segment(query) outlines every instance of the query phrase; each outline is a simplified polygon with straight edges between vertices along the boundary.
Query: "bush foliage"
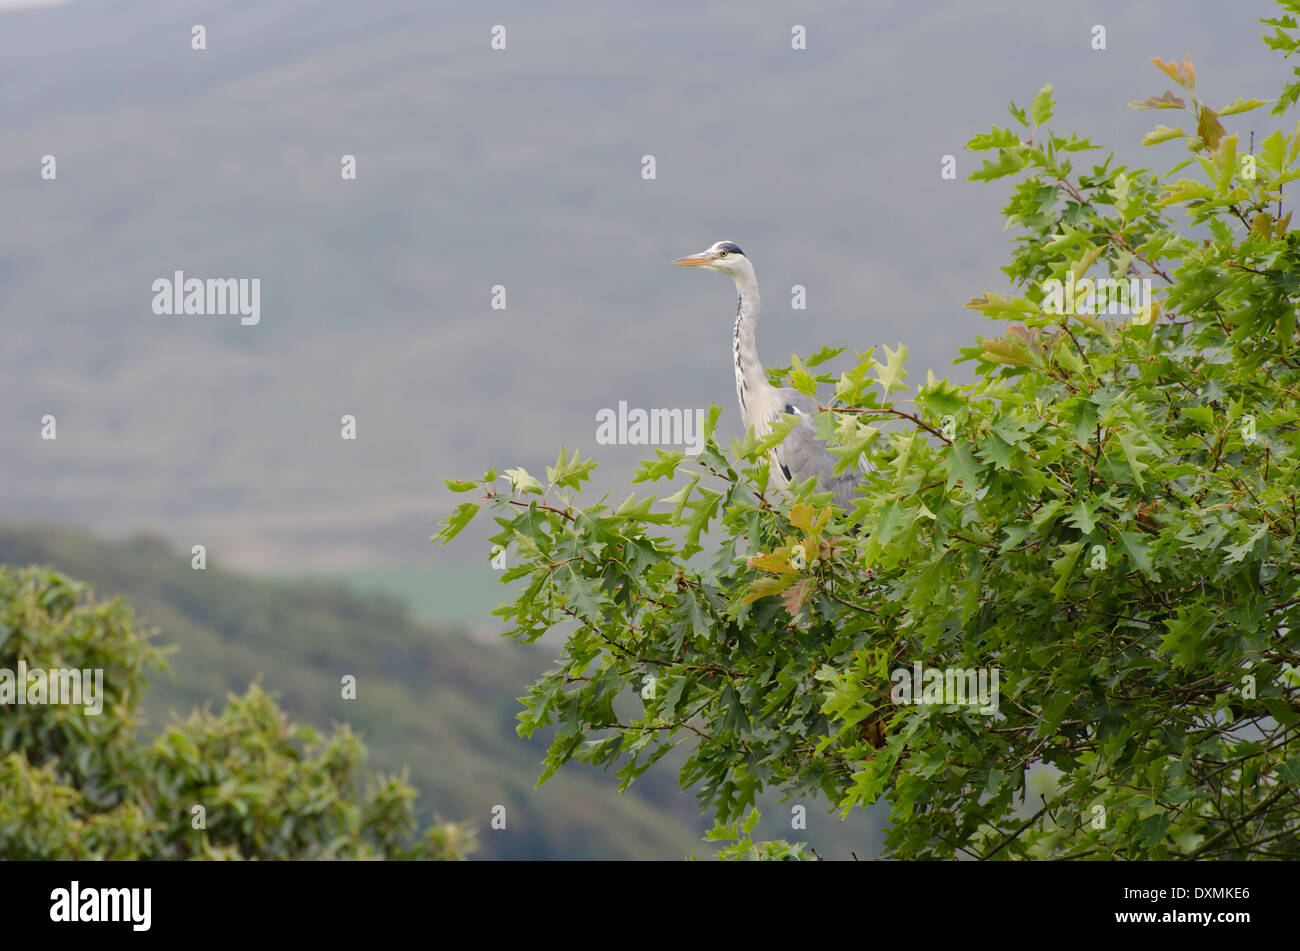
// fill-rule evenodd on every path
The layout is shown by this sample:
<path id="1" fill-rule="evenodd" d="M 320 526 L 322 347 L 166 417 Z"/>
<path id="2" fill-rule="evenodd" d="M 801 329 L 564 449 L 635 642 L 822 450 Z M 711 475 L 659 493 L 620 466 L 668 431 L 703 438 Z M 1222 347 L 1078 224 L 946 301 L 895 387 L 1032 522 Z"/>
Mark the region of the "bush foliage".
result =
<path id="1" fill-rule="evenodd" d="M 5 704 L 0 722 L 0 859 L 313 859 L 335 858 L 460 859 L 475 848 L 472 831 L 453 824 L 434 826 L 417 836 L 414 790 L 402 778 L 370 776 L 365 769 L 366 747 L 345 725 L 323 739 L 309 727 L 293 723 L 256 684 L 217 713 L 197 711 L 151 740 L 142 737 L 136 712 L 149 669 L 164 667 L 163 654 L 136 628 L 131 611 L 122 601 L 94 602 L 79 585 L 52 570 L 0 568 L 0 669 L 18 672 L 20 660 L 28 670 L 102 669 L 103 709 L 95 716 L 79 704 Z"/>

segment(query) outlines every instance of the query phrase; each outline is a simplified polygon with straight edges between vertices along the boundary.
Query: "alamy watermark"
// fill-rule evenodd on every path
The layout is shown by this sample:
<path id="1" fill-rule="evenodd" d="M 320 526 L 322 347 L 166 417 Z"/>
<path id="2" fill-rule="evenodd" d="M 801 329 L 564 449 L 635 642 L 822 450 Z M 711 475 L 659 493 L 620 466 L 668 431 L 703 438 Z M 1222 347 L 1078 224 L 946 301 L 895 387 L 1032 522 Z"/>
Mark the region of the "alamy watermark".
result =
<path id="1" fill-rule="evenodd" d="M 153 282 L 152 289 L 155 293 L 152 303 L 153 314 L 163 316 L 216 316 L 239 315 L 241 325 L 257 325 L 260 320 L 260 278 L 185 278 L 183 271 L 176 270 L 171 278 L 159 278 Z"/>
<path id="2" fill-rule="evenodd" d="M 1147 278 L 1126 280 L 1107 278 L 1097 279 L 1085 278 L 1076 282 L 1073 272 L 1068 272 L 1065 281 L 1053 278 L 1043 282 L 1043 311 L 1053 315 L 1074 314 L 1121 316 L 1136 316 L 1148 313 L 1152 300 L 1151 280 Z"/>
<path id="3" fill-rule="evenodd" d="M 17 705 L 82 705 L 87 715 L 100 715 L 103 707 L 103 669 L 48 668 L 28 668 L 25 661 L 19 659 L 17 671 L 7 668 L 0 668 L 0 706 Z"/>
<path id="4" fill-rule="evenodd" d="M 596 412 L 596 442 L 600 445 L 682 445 L 686 455 L 698 455 L 704 448 L 705 411 L 701 409 L 690 410 L 676 409 L 629 409 L 626 401 L 619 401 L 618 409 L 602 408 Z"/>
<path id="5" fill-rule="evenodd" d="M 57 888 L 51 891 L 50 920 L 57 923 L 83 923 L 87 922 L 110 923 L 130 923 L 134 932 L 150 931 L 152 890 L 148 887 L 110 888 L 82 887 L 78 880 L 72 880 L 69 888 Z"/>
<path id="6" fill-rule="evenodd" d="M 915 661 L 911 668 L 896 668 L 890 673 L 894 686 L 891 691 L 891 700 L 897 704 L 938 705 L 978 705 L 980 714 L 995 715 L 999 707 L 999 669 L 945 668 L 924 667 L 920 661 Z"/>

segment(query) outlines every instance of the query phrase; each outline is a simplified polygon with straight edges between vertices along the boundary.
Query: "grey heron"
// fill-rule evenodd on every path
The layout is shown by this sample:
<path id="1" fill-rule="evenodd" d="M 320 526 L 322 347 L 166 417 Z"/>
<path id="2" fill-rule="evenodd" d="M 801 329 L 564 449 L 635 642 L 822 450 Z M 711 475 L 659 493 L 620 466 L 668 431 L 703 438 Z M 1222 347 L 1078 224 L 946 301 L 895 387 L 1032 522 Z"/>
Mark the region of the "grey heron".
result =
<path id="1" fill-rule="evenodd" d="M 770 384 L 757 354 L 755 335 L 760 299 L 754 268 L 745 254 L 733 241 L 718 241 L 705 251 L 675 259 L 672 264 L 703 268 L 729 275 L 735 283 L 738 299 L 733 338 L 733 359 L 737 393 L 743 424 L 760 438 L 766 437 L 783 413 L 799 417 L 798 422 L 772 451 L 770 460 L 771 484 L 782 486 L 816 476 L 821 490 L 832 492 L 837 503 L 846 510 L 851 509 L 855 490 L 867 468 L 865 461 L 837 475 L 833 472 L 838 460 L 819 437 L 814 419 L 819 409 L 816 401 L 791 387 L 777 388 Z"/>

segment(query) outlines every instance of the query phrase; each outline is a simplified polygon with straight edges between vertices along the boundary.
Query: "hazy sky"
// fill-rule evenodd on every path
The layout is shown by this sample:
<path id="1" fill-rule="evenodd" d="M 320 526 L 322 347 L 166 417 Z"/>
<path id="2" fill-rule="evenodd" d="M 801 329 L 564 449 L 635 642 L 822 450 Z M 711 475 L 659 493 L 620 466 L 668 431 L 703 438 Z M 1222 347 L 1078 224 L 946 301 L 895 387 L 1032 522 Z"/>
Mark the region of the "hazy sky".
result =
<path id="1" fill-rule="evenodd" d="M 954 153 L 963 180 L 979 163 L 961 148 L 973 133 L 1009 123 L 1004 104 L 1055 84 L 1058 130 L 1073 130 L 1163 171 L 1178 160 L 1177 145 L 1142 150 L 1136 143 L 1156 120 L 1125 105 L 1171 85 L 1147 58 L 1193 56 L 1201 91 L 1212 104 L 1275 94 L 1291 70 L 1258 40 L 1270 2 L 826 2 L 496 3 L 93 0 L 22 11 L 0 1 L 0 519 L 81 523 L 105 532 L 157 531 L 184 548 L 203 542 L 214 560 L 275 572 L 480 557 L 480 544 L 438 554 L 425 543 L 452 502 L 440 478 L 478 474 L 492 464 L 542 470 L 562 444 L 605 461 L 599 485 L 621 496 L 644 447 L 595 445 L 595 414 L 604 407 L 724 408 L 724 434 L 738 434 L 730 349 L 734 291 L 722 276 L 674 269 L 667 262 L 725 237 L 741 244 L 755 265 L 764 294 L 758 349 L 770 365 L 827 345 L 910 347 L 912 380 L 951 373 L 956 348 L 995 328 L 960 304 L 985 289 L 1000 289 L 1011 238 L 998 217 L 1006 187 L 940 180 L 940 157 Z M 261 319 L 155 315 L 153 283 L 180 270 L 188 277 L 259 280 Z M 1260 112 L 1228 126 L 1265 133 L 1272 123 Z M 808 310 L 790 309 L 793 284 L 807 287 Z M 356 416 L 357 440 L 340 438 L 342 416 Z M 1089 48 L 1095 24 L 1106 27 L 1107 49 Z M 40 438 L 44 416 L 57 418 L 57 440 Z M 356 181 L 341 177 L 343 155 L 356 156 Z M 807 49 L 791 49 L 793 26 L 806 27 Z M 505 26 L 506 49 L 491 48 L 493 26 Z M 206 50 L 191 48 L 194 25 L 205 28 Z M 643 155 L 655 156 L 655 180 L 642 178 Z M 492 309 L 493 286 L 506 288 L 505 310 Z M 55 156 L 57 178 L 42 179 L 44 156 Z"/>

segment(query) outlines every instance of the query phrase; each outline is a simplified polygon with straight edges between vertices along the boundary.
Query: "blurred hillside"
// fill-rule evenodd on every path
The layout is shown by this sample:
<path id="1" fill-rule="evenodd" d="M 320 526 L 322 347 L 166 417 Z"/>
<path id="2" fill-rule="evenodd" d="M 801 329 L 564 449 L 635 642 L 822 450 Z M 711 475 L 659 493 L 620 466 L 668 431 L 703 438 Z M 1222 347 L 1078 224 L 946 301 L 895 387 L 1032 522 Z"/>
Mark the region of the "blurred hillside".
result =
<path id="1" fill-rule="evenodd" d="M 203 572 L 153 538 L 108 543 L 74 531 L 6 528 L 0 530 L 0 564 L 48 564 L 94 586 L 97 597 L 124 596 L 143 622 L 161 629 L 156 643 L 178 647 L 170 659 L 174 676 L 157 675 L 144 703 L 150 729 L 163 725 L 170 715 L 207 704 L 220 707 L 227 691 L 242 691 L 253 679 L 280 696 L 281 705 L 297 719 L 322 726 L 345 720 L 364 736 L 374 769 L 393 772 L 408 766 L 426 814 L 477 822 L 484 858 L 679 858 L 700 847 L 691 803 L 668 784 L 646 783 L 638 795 L 619 796 L 604 776 L 575 772 L 533 791 L 543 744 L 520 740 L 514 733 L 515 698 L 548 664 L 545 651 L 481 645 L 458 634 L 417 624 L 397 600 L 355 594 L 338 585 L 260 581 L 210 567 Z M 491 806 L 507 805 L 508 829 L 494 832 L 488 827 Z M 341 700 L 340 677 L 357 676 L 357 700 Z"/>
<path id="2" fill-rule="evenodd" d="M 171 716 L 205 704 L 220 706 L 226 695 L 258 679 L 296 720 L 323 726 L 345 720 L 364 737 L 377 771 L 408 771 L 426 817 L 474 821 L 480 829 L 481 857 L 503 859 L 679 859 L 689 854 L 710 855 L 691 795 L 678 792 L 671 763 L 640 778 L 625 795 L 619 795 L 610 777 L 581 767 L 563 770 L 539 789 L 533 790 L 545 741 L 520 739 L 515 732 L 516 697 L 549 665 L 549 650 L 470 640 L 463 629 L 438 629 L 414 619 L 402 600 L 355 592 L 338 583 L 263 580 L 232 573 L 211 564 L 203 572 L 190 568 L 190 558 L 147 536 L 112 542 L 67 529 L 0 526 L 0 564 L 46 564 L 94 586 L 97 597 L 124 596 L 146 627 L 159 627 L 158 645 L 175 645 L 171 675 L 158 675 L 144 701 L 148 729 L 157 729 Z M 809 807 L 809 832 L 793 834 L 776 820 L 790 807 L 765 809 L 764 834 L 813 841 L 829 858 L 875 855 L 875 823 L 859 818 L 851 829 Z M 495 803 L 507 806 L 508 828 L 502 832 L 489 829 L 490 810 Z M 341 700 L 339 679 L 348 673 L 357 676 L 357 700 Z"/>

